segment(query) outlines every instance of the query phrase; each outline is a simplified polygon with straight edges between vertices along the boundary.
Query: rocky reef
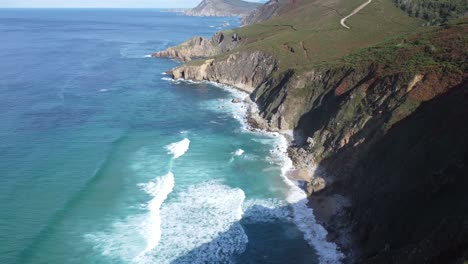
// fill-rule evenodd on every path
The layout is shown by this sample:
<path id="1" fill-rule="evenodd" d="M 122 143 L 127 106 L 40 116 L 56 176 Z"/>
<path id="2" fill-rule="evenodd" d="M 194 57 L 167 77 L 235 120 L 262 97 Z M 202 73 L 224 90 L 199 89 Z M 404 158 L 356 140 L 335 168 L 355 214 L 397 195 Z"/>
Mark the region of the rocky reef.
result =
<path id="1" fill-rule="evenodd" d="M 187 61 L 198 58 L 171 71 L 173 78 L 217 82 L 232 85 L 250 93 L 259 110 L 259 116 L 250 117 L 252 124 L 263 129 L 286 132 L 293 131 L 294 137 L 288 152 L 299 170 L 300 178 L 306 181 L 305 187 L 310 195 L 310 203 L 330 233 L 330 238 L 337 242 L 346 253 L 348 262 L 365 263 L 461 263 L 468 258 L 468 152 L 468 76 L 467 63 L 468 24 L 462 23 L 430 30 L 374 47 L 353 52 L 337 61 L 299 68 L 281 68 L 279 59 L 272 53 L 242 49 L 247 44 L 241 37 L 219 33 L 211 39 L 195 38 L 179 46 L 155 54 L 155 56 L 177 58 Z M 259 20 L 252 17 L 247 23 Z M 336 210 L 326 210 L 337 205 Z M 276 0 L 266 4 L 275 5 Z"/>

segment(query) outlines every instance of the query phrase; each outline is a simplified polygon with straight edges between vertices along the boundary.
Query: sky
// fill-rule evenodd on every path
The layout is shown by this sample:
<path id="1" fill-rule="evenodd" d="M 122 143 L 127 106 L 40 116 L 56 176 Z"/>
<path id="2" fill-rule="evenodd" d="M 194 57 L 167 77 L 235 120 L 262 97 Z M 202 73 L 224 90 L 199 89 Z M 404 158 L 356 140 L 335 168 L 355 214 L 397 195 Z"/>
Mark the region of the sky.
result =
<path id="1" fill-rule="evenodd" d="M 30 8 L 34 7 L 39 8 L 51 8 L 56 7 L 69 8 L 76 7 L 80 8 L 89 7 L 96 8 L 100 7 L 117 8 L 184 8 L 196 6 L 202 0 L 0 0 L 0 8 Z M 260 0 L 247 0 L 251 2 L 260 2 Z"/>

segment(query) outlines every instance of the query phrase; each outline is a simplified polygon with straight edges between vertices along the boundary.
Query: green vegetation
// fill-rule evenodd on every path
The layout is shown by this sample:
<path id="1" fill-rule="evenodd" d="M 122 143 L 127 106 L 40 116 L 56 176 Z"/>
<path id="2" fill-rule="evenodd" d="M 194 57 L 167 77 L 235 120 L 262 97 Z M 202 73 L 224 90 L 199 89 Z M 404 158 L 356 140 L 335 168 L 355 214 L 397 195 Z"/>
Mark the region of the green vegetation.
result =
<path id="1" fill-rule="evenodd" d="M 429 25 L 436 25 L 446 23 L 450 20 L 456 18 L 463 16 L 468 10 L 468 1 L 464 0 L 393 0 L 399 7 L 405 11 L 411 16 L 423 18 L 428 21 Z"/>
<path id="2" fill-rule="evenodd" d="M 267 21 L 233 30 L 247 43 L 234 51 L 253 50 L 259 50 L 273 55 L 279 59 L 279 73 L 292 69 L 299 71 L 338 59 L 360 47 L 374 45 L 391 36 L 396 36 L 413 32 L 423 26 L 424 20 L 410 17 L 389 0 L 375 0 L 360 12 L 346 21 L 352 29 L 345 29 L 340 24 L 341 19 L 362 4 L 362 0 L 340 0 L 336 1 L 326 0 L 303 1 L 298 7 L 292 7 L 284 14 Z"/>
<path id="3" fill-rule="evenodd" d="M 414 99 L 410 97 L 406 97 L 404 101 L 399 105 L 396 108 L 392 113 L 391 117 L 385 125 L 383 129 L 387 132 L 393 125 L 404 119 L 410 115 L 421 105 L 421 101 Z"/>
<path id="4" fill-rule="evenodd" d="M 367 67 L 371 64 L 379 64 L 385 66 L 385 74 L 389 75 L 404 72 L 412 74 L 423 71 L 456 72 L 466 72 L 468 67 L 466 61 L 468 57 L 468 22 L 455 25 L 447 26 L 444 30 L 440 28 L 429 28 L 423 31 L 405 36 L 392 39 L 379 45 L 360 49 L 344 57 L 342 61 L 345 65 L 355 68 Z"/>
<path id="5" fill-rule="evenodd" d="M 237 0 L 223 0 L 222 2 L 226 4 L 234 7 L 251 8 L 255 8 L 260 5 L 259 4 L 254 2 L 241 1 Z"/>

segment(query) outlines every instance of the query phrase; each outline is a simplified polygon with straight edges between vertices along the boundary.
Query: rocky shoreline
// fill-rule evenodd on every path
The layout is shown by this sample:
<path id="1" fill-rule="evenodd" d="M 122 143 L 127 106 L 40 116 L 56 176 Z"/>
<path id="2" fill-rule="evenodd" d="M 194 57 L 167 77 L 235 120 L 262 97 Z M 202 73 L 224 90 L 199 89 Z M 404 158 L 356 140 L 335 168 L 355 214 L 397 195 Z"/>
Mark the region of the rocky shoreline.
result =
<path id="1" fill-rule="evenodd" d="M 464 70 L 450 70 L 456 67 L 464 68 L 463 45 L 467 45 L 460 36 L 466 36 L 467 28 L 462 24 L 431 31 L 424 37 L 430 44 L 420 42 L 417 35 L 405 39 L 409 48 L 379 49 L 392 54 L 397 60 L 369 60 L 375 50 L 346 59 L 345 63 L 325 64 L 303 69 L 282 69 L 280 59 L 266 52 L 242 49 L 249 41 L 230 32 L 217 33 L 211 40 L 199 41 L 202 45 L 191 45 L 190 41 L 157 54 L 154 56 L 180 59 L 187 62 L 169 72 L 174 79 L 215 82 L 235 87 L 248 93 L 258 111 L 248 117 L 248 122 L 254 127 L 269 131 L 291 134 L 288 154 L 296 168 L 288 176 L 299 182 L 309 196 L 309 206 L 313 208 L 317 219 L 329 232 L 328 238 L 336 243 L 347 256 L 346 262 L 373 263 L 408 263 L 429 262 L 435 254 L 444 254 L 466 243 L 463 221 L 447 222 L 446 215 L 451 213 L 461 219 L 468 209 L 455 201 L 467 199 L 466 192 L 459 186 L 468 186 L 463 176 L 466 171 L 464 152 L 468 147 L 465 136 L 468 131 L 464 121 L 468 115 L 464 102 L 468 75 Z M 437 67 L 400 69 L 412 53 L 418 54 L 412 59 L 418 64 L 421 55 L 438 62 Z M 419 221 L 421 215 L 427 215 L 423 222 Z M 440 204 L 440 196 L 448 202 Z"/>
<path id="2" fill-rule="evenodd" d="M 328 233 L 327 240 L 336 244 L 338 248 L 344 255 L 343 263 L 352 263 L 353 250 L 350 239 L 350 230 L 346 225 L 349 220 L 345 215 L 351 204 L 349 199 L 339 194 L 321 192 L 327 187 L 327 183 L 331 180 L 324 172 L 318 170 L 318 164 L 314 163 L 313 156 L 295 143 L 294 138 L 291 134 L 284 131 L 279 131 L 268 126 L 268 121 L 261 117 L 256 104 L 248 97 L 248 101 L 244 101 L 248 106 L 246 120 L 251 130 L 259 130 L 269 132 L 277 132 L 284 136 L 288 142 L 287 154 L 293 165 L 286 175 L 289 179 L 302 189 L 308 196 L 308 207 L 312 209 L 315 218 L 318 224 L 322 225 Z"/>

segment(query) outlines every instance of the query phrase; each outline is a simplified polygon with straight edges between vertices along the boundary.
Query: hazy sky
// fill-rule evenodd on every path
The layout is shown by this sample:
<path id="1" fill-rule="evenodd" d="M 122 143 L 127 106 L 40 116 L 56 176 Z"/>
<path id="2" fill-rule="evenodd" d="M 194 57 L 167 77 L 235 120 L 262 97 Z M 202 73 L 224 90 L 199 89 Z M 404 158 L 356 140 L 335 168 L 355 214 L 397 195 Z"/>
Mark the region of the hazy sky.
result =
<path id="1" fill-rule="evenodd" d="M 197 5 L 202 0 L 0 0 L 0 7 L 40 7 L 44 8 L 53 7 L 113 7 L 115 8 L 136 7 L 170 8 L 192 7 Z M 258 0 L 247 0 L 253 2 L 261 2 Z"/>

